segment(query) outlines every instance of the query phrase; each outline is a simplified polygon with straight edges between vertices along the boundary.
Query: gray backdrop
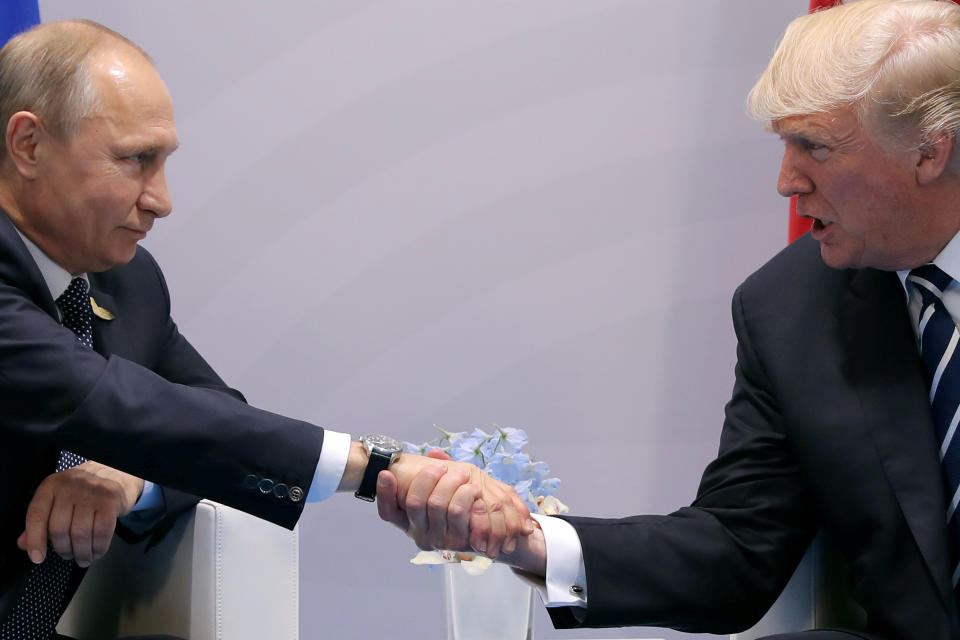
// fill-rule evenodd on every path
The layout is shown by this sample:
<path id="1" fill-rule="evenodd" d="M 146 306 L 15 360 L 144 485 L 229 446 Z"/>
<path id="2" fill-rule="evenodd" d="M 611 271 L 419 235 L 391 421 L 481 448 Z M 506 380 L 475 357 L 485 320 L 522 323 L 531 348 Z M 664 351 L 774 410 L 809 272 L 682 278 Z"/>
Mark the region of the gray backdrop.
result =
<path id="1" fill-rule="evenodd" d="M 735 286 L 786 242 L 786 203 L 774 193 L 781 144 L 743 115 L 743 99 L 789 19 L 806 11 L 807 0 L 666 2 L 649 0 L 410 1 L 328 0 L 324 2 L 41 0 L 41 18 L 89 17 L 119 30 L 151 52 L 174 97 L 182 148 L 170 159 L 168 177 L 176 207 L 145 243 L 165 267 L 180 328 L 224 377 L 254 404 L 354 434 L 381 430 L 412 441 L 431 438 L 433 423 L 460 430 L 495 423 L 527 429 L 533 455 L 548 462 L 563 482 L 559 495 L 576 513 L 606 516 L 668 511 L 692 500 L 701 470 L 715 452 L 735 357 L 728 302 Z M 414 546 L 376 519 L 374 507 L 346 495 L 308 508 L 302 520 L 301 628 L 305 638 L 439 638 L 443 635 L 441 574 L 407 564 Z M 537 638 L 687 636 L 650 629 L 555 632 L 540 610 Z M 374 604 L 392 624 L 375 626 L 368 613 Z"/>

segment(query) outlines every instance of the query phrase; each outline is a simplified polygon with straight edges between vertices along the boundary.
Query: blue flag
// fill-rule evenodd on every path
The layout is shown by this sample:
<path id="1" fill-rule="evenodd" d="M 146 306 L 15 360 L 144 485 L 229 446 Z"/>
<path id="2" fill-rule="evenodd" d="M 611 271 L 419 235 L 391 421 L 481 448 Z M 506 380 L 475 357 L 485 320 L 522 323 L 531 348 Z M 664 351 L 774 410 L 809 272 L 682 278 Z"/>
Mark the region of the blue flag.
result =
<path id="1" fill-rule="evenodd" d="M 4 44 L 13 36 L 30 28 L 40 22 L 38 0 L 1 0 L 0 5 L 0 47 Z"/>

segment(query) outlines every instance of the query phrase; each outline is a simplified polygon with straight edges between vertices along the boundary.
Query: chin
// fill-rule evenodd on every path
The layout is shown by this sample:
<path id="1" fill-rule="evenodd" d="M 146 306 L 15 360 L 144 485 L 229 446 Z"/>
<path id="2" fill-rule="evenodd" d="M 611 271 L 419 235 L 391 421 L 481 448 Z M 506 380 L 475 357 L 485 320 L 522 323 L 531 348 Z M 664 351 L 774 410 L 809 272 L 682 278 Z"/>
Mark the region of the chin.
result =
<path id="1" fill-rule="evenodd" d="M 136 244 L 132 248 L 114 252 L 109 255 L 105 256 L 102 262 L 102 267 L 97 270 L 99 271 L 105 271 L 111 268 L 124 265 L 130 262 L 135 257 L 136 251 Z"/>
<path id="2" fill-rule="evenodd" d="M 858 268 L 860 266 L 857 260 L 848 254 L 837 250 L 837 247 L 827 247 L 821 244 L 821 255 L 822 259 L 827 266 L 836 269 Z"/>

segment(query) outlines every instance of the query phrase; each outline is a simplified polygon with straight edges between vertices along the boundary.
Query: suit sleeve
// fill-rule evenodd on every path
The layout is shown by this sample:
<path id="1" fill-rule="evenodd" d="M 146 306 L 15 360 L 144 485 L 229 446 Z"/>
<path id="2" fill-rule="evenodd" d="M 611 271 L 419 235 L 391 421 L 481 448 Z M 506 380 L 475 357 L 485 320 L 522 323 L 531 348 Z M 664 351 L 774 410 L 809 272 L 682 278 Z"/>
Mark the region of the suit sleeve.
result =
<path id="1" fill-rule="evenodd" d="M 244 402 L 245 398 L 240 392 L 227 386 L 218 375 L 180 332 L 170 316 L 170 297 L 162 271 L 148 252 L 142 251 L 144 257 L 149 258 L 159 289 L 162 293 L 166 316 L 162 341 L 153 370 L 168 381 L 189 386 L 206 388 L 220 391 Z M 159 509 L 151 509 L 146 513 L 132 514 L 118 522 L 117 535 L 130 542 L 139 541 L 151 535 L 151 545 L 157 543 L 168 532 L 177 516 L 184 511 L 193 507 L 199 500 L 198 496 L 162 485 L 157 485 L 162 497 L 163 507 Z"/>
<path id="2" fill-rule="evenodd" d="M 784 432 L 784 422 L 750 330 L 749 314 L 743 308 L 741 287 L 734 296 L 733 317 L 739 343 L 733 396 L 727 406 L 718 457 L 706 469 L 694 504 L 665 516 L 637 516 L 620 519 L 568 518 L 577 531 L 583 548 L 589 602 L 585 613 L 563 608 L 549 610 L 556 627 L 599 627 L 644 625 L 670 627 L 689 632 L 732 633 L 749 627 L 761 617 L 785 585 L 815 533 L 815 516 Z"/>
<path id="3" fill-rule="evenodd" d="M 193 347 L 179 332 L 174 322 L 169 319 L 160 360 L 155 369 L 164 379 L 175 383 L 218 390 L 232 397 L 245 402 L 242 394 L 226 385 Z M 162 507 L 141 512 L 135 512 L 117 521 L 117 535 L 129 542 L 136 542 L 151 537 L 150 546 L 157 544 L 171 528 L 176 518 L 183 512 L 194 507 L 200 498 L 196 495 L 158 484 L 162 502 Z"/>
<path id="4" fill-rule="evenodd" d="M 106 358 L 78 344 L 73 335 L 11 285 L 0 282 L 0 402 L 5 408 L 5 428 L 15 437 L 51 443 L 174 490 L 210 498 L 292 529 L 303 509 L 303 500 L 292 500 L 290 491 L 260 490 L 265 486 L 308 491 L 323 442 L 323 431 L 316 426 L 250 407 L 203 371 L 210 369 L 171 325 L 167 346 L 157 361 L 156 371 L 117 355 Z M 164 378 L 176 367 L 185 372 L 181 383 Z"/>

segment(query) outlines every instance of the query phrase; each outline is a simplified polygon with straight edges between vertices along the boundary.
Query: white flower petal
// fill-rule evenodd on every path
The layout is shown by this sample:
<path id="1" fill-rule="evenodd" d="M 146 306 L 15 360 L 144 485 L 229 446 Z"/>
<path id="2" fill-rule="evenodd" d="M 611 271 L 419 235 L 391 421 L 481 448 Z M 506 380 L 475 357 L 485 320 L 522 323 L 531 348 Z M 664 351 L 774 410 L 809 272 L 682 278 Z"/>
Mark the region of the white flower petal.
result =
<path id="1" fill-rule="evenodd" d="M 468 575 L 482 575 L 492 564 L 492 560 L 483 556 L 474 556 L 474 559 L 469 561 L 461 561 L 461 566 Z"/>
<path id="2" fill-rule="evenodd" d="M 441 553 L 437 551 L 421 551 L 409 561 L 413 564 L 420 565 L 446 564 L 449 560 L 445 560 Z"/>

